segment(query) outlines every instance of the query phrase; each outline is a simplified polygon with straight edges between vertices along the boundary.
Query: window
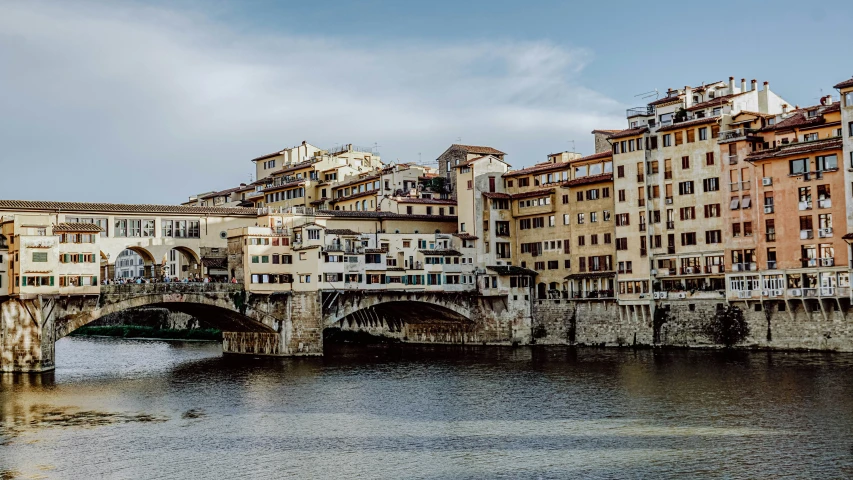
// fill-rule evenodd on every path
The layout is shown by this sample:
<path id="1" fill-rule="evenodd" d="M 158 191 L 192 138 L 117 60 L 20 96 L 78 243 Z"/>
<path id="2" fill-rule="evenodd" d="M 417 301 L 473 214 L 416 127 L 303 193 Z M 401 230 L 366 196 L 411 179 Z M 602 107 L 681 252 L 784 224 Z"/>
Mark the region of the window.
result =
<path id="1" fill-rule="evenodd" d="M 722 231 L 718 230 L 705 231 L 706 237 L 706 244 L 716 244 L 721 243 L 721 232 Z"/>
<path id="2" fill-rule="evenodd" d="M 706 192 L 719 191 L 719 179 L 720 178 L 716 177 L 709 178 L 703 179 L 703 191 Z"/>
<path id="3" fill-rule="evenodd" d="M 696 233 L 694 232 L 687 232 L 681 234 L 681 243 L 683 246 L 692 245 L 696 245 Z"/>
<path id="4" fill-rule="evenodd" d="M 566 193 L 566 195 L 562 195 L 562 204 L 568 204 L 569 202 L 569 197 Z"/>
<path id="5" fill-rule="evenodd" d="M 735 237 L 740 237 L 741 235 L 741 227 L 740 223 L 733 223 L 732 228 L 732 236 Z"/>
<path id="6" fill-rule="evenodd" d="M 555 216 L 553 215 L 551 215 L 548 217 L 549 221 L 549 227 L 554 227 L 555 225 Z"/>
<path id="7" fill-rule="evenodd" d="M 666 147 L 672 146 L 672 139 L 670 134 L 666 134 L 664 135 L 663 136 L 663 146 Z"/>
<path id="8" fill-rule="evenodd" d="M 721 213 L 720 204 L 709 204 L 704 206 L 704 214 L 705 218 L 715 218 L 720 217 Z"/>
<path id="9" fill-rule="evenodd" d="M 706 166 L 711 166 L 715 164 L 714 152 L 707 152 L 706 155 Z"/>
<path id="10" fill-rule="evenodd" d="M 599 193 L 598 189 L 591 189 L 586 191 L 586 200 L 594 200 L 598 199 L 598 195 Z"/>
<path id="11" fill-rule="evenodd" d="M 798 175 L 803 174 L 809 172 L 809 158 L 794 160 L 789 161 L 789 173 L 792 175 Z"/>
<path id="12" fill-rule="evenodd" d="M 581 235 L 579 236 L 578 237 L 578 246 L 584 246 L 585 244 L 585 236 Z"/>
<path id="13" fill-rule="evenodd" d="M 814 132 L 816 133 L 808 133 L 803 135 L 803 141 L 805 142 L 818 140 L 818 133 Z"/>
<path id="14" fill-rule="evenodd" d="M 628 247 L 627 238 L 623 237 L 621 238 L 616 238 L 616 243 L 615 243 L 617 252 L 618 251 L 623 251 L 628 249 Z"/>
<path id="15" fill-rule="evenodd" d="M 735 210 L 740 208 L 740 197 L 732 197 L 731 200 L 730 204 L 730 208 L 731 210 Z"/>
<path id="16" fill-rule="evenodd" d="M 597 220 L 598 217 L 597 212 L 590 212 L 590 223 L 595 223 L 599 220 Z"/>
<path id="17" fill-rule="evenodd" d="M 628 213 L 624 213 L 620 214 L 616 214 L 616 220 L 615 225 L 618 226 L 627 226 L 630 224 L 629 215 Z"/>
<path id="18" fill-rule="evenodd" d="M 695 207 L 691 206 L 692 207 L 682 207 L 680 210 L 680 219 L 683 220 L 690 220 L 695 219 Z"/>
<path id="19" fill-rule="evenodd" d="M 675 143 L 676 146 L 681 145 L 683 142 L 683 132 L 679 131 L 674 133 Z"/>
<path id="20" fill-rule="evenodd" d="M 618 201 L 623 202 L 627 201 L 626 200 L 626 194 L 624 189 L 620 189 L 617 193 L 618 193 Z"/>
<path id="21" fill-rule="evenodd" d="M 700 141 L 709 139 L 708 138 L 707 129 L 707 127 L 702 127 L 698 129 L 698 133 L 699 139 Z"/>
<path id="22" fill-rule="evenodd" d="M 570 223 L 570 215 L 568 214 L 563 214 L 563 225 L 569 225 Z"/>
<path id="23" fill-rule="evenodd" d="M 578 213 L 577 216 L 577 224 L 584 224 L 585 216 L 585 214 L 583 213 Z"/>
<path id="24" fill-rule="evenodd" d="M 753 235 L 752 222 L 744 222 L 743 225 L 743 232 L 744 236 L 751 236 Z"/>
<path id="25" fill-rule="evenodd" d="M 603 221 L 610 221 L 611 217 L 611 212 L 608 210 L 604 210 L 602 213 Z"/>
<path id="26" fill-rule="evenodd" d="M 679 193 L 680 195 L 684 195 L 693 194 L 694 192 L 693 185 L 693 181 L 688 181 L 684 182 L 680 182 L 679 185 Z"/>
<path id="27" fill-rule="evenodd" d="M 837 161 L 837 155 L 833 154 L 832 155 L 820 156 L 816 156 L 816 171 L 824 171 L 835 170 L 838 168 Z"/>
<path id="28" fill-rule="evenodd" d="M 690 167 L 690 161 L 689 156 L 683 156 L 681 160 L 682 168 L 683 169 L 689 169 Z"/>
<path id="29" fill-rule="evenodd" d="M 472 190 L 473 188 L 473 182 L 472 180 L 468 180 L 467 183 L 467 188 L 468 190 Z"/>
<path id="30" fill-rule="evenodd" d="M 618 166 L 617 169 L 617 178 L 624 178 L 625 176 L 625 170 L 624 166 Z M 851 136 L 853 136 L 853 122 L 850 123 L 851 127 Z"/>
<path id="31" fill-rule="evenodd" d="M 602 198 L 610 198 L 610 188 L 608 187 L 603 187 L 601 190 L 601 194 Z"/>

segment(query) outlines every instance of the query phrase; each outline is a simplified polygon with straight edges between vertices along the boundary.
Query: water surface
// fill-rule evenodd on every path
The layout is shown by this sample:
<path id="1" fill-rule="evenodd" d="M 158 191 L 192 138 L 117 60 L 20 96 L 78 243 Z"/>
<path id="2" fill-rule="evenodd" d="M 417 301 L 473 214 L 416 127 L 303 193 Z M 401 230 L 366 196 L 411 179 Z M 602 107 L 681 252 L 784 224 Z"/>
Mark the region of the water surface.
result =
<path id="1" fill-rule="evenodd" d="M 494 478 L 756 478 L 853 478 L 853 355 L 792 353 L 628 350 L 605 349 L 386 346 L 328 347 L 324 358 L 274 359 L 222 356 L 217 343 L 68 338 L 57 343 L 57 368 L 54 374 L 2 376 L 0 401 L 0 478 L 414 478 L 437 479 Z"/>

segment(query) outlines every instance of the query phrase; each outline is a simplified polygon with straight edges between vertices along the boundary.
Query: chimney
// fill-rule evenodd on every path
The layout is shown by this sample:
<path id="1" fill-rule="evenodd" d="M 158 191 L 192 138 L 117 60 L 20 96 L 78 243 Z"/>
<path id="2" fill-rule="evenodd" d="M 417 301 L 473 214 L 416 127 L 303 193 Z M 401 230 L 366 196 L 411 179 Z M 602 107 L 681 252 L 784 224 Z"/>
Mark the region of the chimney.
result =
<path id="1" fill-rule="evenodd" d="M 756 79 L 752 79 L 751 82 L 751 87 L 750 91 L 752 91 L 756 90 L 757 86 L 757 81 Z"/>
<path id="2" fill-rule="evenodd" d="M 734 77 L 732 76 L 729 77 L 728 87 L 729 91 L 728 93 L 730 94 L 734 93 Z"/>
<path id="3" fill-rule="evenodd" d="M 685 108 L 690 108 L 692 105 L 692 89 L 689 85 L 684 87 L 685 97 Z"/>
<path id="4" fill-rule="evenodd" d="M 826 96 L 821 99 L 821 104 L 824 105 L 830 105 L 832 102 L 832 96 L 831 94 Z"/>
<path id="5" fill-rule="evenodd" d="M 741 81 L 741 93 L 747 92 L 746 91 L 746 82 L 745 78 L 742 78 Z"/>
<path id="6" fill-rule="evenodd" d="M 781 106 L 782 112 L 784 114 L 786 114 L 787 113 L 788 105 L 783 103 Z"/>
<path id="7" fill-rule="evenodd" d="M 765 92 L 766 91 L 769 91 L 769 83 L 768 81 L 764 81 L 763 83 Z"/>

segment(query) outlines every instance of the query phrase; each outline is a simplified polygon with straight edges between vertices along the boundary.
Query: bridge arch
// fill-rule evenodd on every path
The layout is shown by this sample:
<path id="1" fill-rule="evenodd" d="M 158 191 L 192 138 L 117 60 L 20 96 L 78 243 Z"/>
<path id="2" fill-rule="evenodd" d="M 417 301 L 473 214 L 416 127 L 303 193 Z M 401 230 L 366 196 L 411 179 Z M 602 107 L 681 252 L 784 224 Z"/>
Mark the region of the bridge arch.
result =
<path id="1" fill-rule="evenodd" d="M 409 323 L 418 323 L 430 321 L 453 323 L 470 323 L 474 321 L 473 302 L 467 293 L 433 292 L 419 292 L 415 293 L 399 292 L 384 292 L 380 294 L 366 294 L 360 291 L 347 292 L 324 292 L 323 301 L 324 325 L 327 327 L 338 326 L 344 321 L 357 323 L 361 322 L 386 321 Z"/>
<path id="2" fill-rule="evenodd" d="M 272 315 L 261 308 L 255 308 L 245 302 L 245 294 L 239 287 L 226 284 L 215 285 L 193 284 L 150 284 L 136 285 L 102 286 L 101 296 L 96 301 L 72 297 L 58 299 L 54 309 L 55 340 L 59 339 L 82 327 L 108 315 L 142 307 L 158 306 L 199 317 L 225 331 L 272 333 L 280 332 L 284 326 L 284 321 Z"/>

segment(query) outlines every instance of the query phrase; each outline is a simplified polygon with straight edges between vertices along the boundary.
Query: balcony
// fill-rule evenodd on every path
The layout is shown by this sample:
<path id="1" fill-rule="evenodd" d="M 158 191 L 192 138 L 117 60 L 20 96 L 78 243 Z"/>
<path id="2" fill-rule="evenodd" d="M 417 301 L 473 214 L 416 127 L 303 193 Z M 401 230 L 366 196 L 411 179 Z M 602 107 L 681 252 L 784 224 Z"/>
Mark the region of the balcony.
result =
<path id="1" fill-rule="evenodd" d="M 800 211 L 807 210 L 811 210 L 812 208 L 812 201 L 808 200 L 810 201 L 800 201 L 798 204 L 798 208 Z"/>
<path id="2" fill-rule="evenodd" d="M 718 139 L 720 142 L 724 142 L 733 141 L 744 138 L 751 135 L 757 131 L 757 129 L 747 128 L 736 128 L 738 129 L 727 130 L 719 132 Z"/>
<path id="3" fill-rule="evenodd" d="M 655 110 L 654 106 L 643 106 L 641 107 L 636 107 L 630 108 L 626 110 L 626 117 L 629 118 L 637 116 L 652 116 L 655 114 Z"/>
<path id="4" fill-rule="evenodd" d="M 733 154 L 735 155 L 726 155 L 728 162 L 729 165 L 737 165 L 739 161 L 738 154 Z"/>
<path id="5" fill-rule="evenodd" d="M 729 183 L 731 192 L 735 192 L 739 191 L 740 183 L 741 182 L 731 182 L 732 183 Z"/>
<path id="6" fill-rule="evenodd" d="M 708 274 L 720 274 L 725 273 L 725 266 L 723 265 L 706 265 L 704 268 L 705 273 Z"/>
<path id="7" fill-rule="evenodd" d="M 818 202 L 818 208 L 831 208 L 832 204 L 830 197 L 825 199 L 819 199 Z"/>
<path id="8" fill-rule="evenodd" d="M 801 230 L 800 233 L 800 239 L 802 240 L 813 239 L 814 237 L 813 232 L 814 231 L 809 229 L 807 230 Z"/>
<path id="9" fill-rule="evenodd" d="M 733 264 L 733 271 L 737 272 L 740 271 L 753 271 L 757 270 L 757 264 L 754 262 L 749 262 L 745 263 L 737 263 Z"/>
<path id="10" fill-rule="evenodd" d="M 702 273 L 702 269 L 700 267 L 696 266 L 697 267 L 682 267 L 681 270 L 681 275 L 687 275 L 700 274 Z"/>

